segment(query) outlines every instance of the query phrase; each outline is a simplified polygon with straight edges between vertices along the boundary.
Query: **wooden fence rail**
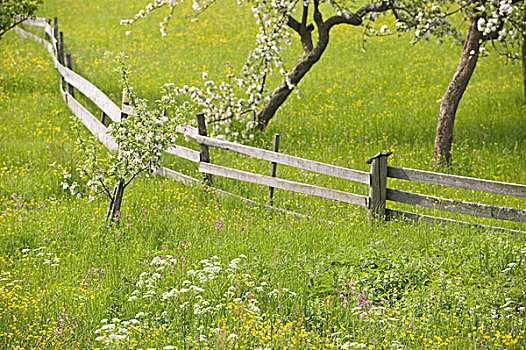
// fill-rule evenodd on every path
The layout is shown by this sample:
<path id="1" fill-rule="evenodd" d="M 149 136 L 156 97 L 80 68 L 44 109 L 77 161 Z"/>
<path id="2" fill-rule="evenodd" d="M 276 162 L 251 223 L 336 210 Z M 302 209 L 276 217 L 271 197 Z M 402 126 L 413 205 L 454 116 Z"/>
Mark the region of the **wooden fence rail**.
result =
<path id="1" fill-rule="evenodd" d="M 299 168 L 301 169 L 348 180 L 364 184 L 369 184 L 369 174 L 365 172 L 336 166 L 301 158 L 272 151 L 252 147 L 214 138 L 201 136 L 197 136 L 196 140 L 201 144 L 210 146 L 224 150 L 249 156 L 258 159 Z"/>
<path id="2" fill-rule="evenodd" d="M 387 177 L 418 182 L 459 188 L 498 194 L 515 196 L 519 197 L 526 198 L 526 185 L 501 182 L 487 180 L 440 173 L 389 166 L 387 169 Z"/>
<path id="3" fill-rule="evenodd" d="M 286 180 L 264 175 L 239 170 L 202 162 L 199 165 L 199 171 L 204 173 L 217 175 L 246 182 L 268 186 L 288 191 L 310 195 L 319 197 L 366 207 L 368 206 L 368 197 L 332 189 Z"/>
<path id="4" fill-rule="evenodd" d="M 310 195 L 368 208 L 371 219 L 378 217 L 389 220 L 397 217 L 433 223 L 453 223 L 477 226 L 494 230 L 525 233 L 520 231 L 474 224 L 386 208 L 386 202 L 391 201 L 421 207 L 480 217 L 526 223 L 526 210 L 503 207 L 446 199 L 403 191 L 386 187 L 388 178 L 459 188 L 517 197 L 526 198 L 526 185 L 500 182 L 398 167 L 388 166 L 388 158 L 392 152 L 378 154 L 369 160 L 370 172 L 365 172 L 336 166 L 289 155 L 278 153 L 276 141 L 273 151 L 261 149 L 214 138 L 208 136 L 203 115 L 197 115 L 197 127 L 182 125 L 178 126 L 176 131 L 196 140 L 200 147 L 200 151 L 177 145 L 169 146 L 165 152 L 200 165 L 198 170 L 204 174 L 206 183 L 212 185 L 212 175 L 224 177 L 269 187 L 269 201 L 272 202 L 273 189 L 277 189 Z M 58 22 L 55 17 L 53 25 L 43 17 L 26 21 L 22 24 L 44 29 L 44 39 L 19 27 L 15 28 L 16 32 L 22 36 L 36 41 L 44 45 L 52 57 L 56 68 L 60 75 L 62 96 L 68 106 L 92 134 L 96 136 L 105 147 L 112 151 L 117 150 L 118 146 L 107 132 L 106 124 L 108 116 L 114 123 L 119 123 L 125 117 L 134 113 L 133 108 L 127 104 L 125 95 L 121 108 L 92 83 L 72 70 L 71 56 L 65 52 L 62 32 L 58 32 Z M 278 178 L 275 173 L 276 164 L 285 165 L 369 186 L 369 197 L 356 194 Z M 258 174 L 213 164 L 209 152 L 209 147 L 235 153 L 270 162 L 273 169 L 270 176 Z M 102 112 L 102 121 L 97 118 L 75 99 L 74 88 L 94 103 Z M 197 179 L 181 174 L 169 168 L 161 167 L 156 173 L 187 183 L 199 183 Z M 253 204 L 251 200 L 236 196 Z M 233 195 L 221 190 L 216 190 L 222 193 Z M 277 210 L 285 210 L 272 207 Z"/>
<path id="5" fill-rule="evenodd" d="M 480 204 L 453 200 L 445 199 L 407 192 L 399 190 L 388 188 L 386 199 L 392 201 L 431 209 L 435 209 L 450 212 L 496 219 L 514 221 L 524 223 L 526 222 L 526 211 L 524 210 Z"/>

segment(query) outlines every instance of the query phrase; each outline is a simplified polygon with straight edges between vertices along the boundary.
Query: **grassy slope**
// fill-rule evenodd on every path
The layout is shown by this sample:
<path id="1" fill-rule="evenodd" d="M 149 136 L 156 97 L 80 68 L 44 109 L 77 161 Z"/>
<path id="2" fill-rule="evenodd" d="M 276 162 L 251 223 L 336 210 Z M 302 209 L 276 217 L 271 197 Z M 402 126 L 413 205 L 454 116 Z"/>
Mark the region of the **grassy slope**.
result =
<path id="1" fill-rule="evenodd" d="M 281 148 L 288 153 L 362 170 L 368 170 L 365 160 L 380 151 L 394 150 L 389 164 L 432 171 L 432 153 L 438 103 L 456 66 L 461 47 L 450 43 L 438 46 L 433 42 L 423 42 L 411 47 L 406 37 L 370 38 L 365 53 L 361 52 L 362 30 L 355 27 L 341 27 L 335 30 L 326 54 L 301 83 L 301 99 L 289 98 L 257 145 L 270 148 L 273 132 L 282 134 Z M 165 14 L 161 13 L 136 24 L 130 37 L 125 35 L 126 28 L 119 26 L 120 19 L 131 17 L 140 6 L 140 1 L 122 6 L 115 3 L 98 2 L 91 11 L 102 14 L 85 18 L 84 6 L 77 2 L 47 2 L 41 13 L 60 17 L 68 48 L 79 70 L 118 102 L 120 93 L 112 57 L 124 50 L 130 56 L 138 91 L 147 98 L 155 99 L 162 84 L 166 82 L 185 84 L 199 82 L 202 70 L 208 70 L 212 78 L 220 78 L 225 72 L 225 64 L 241 65 L 254 36 L 254 29 L 247 10 L 225 5 L 203 15 L 198 23 L 181 20 L 171 21 L 168 38 L 162 38 L 157 31 L 157 23 Z M 458 110 L 454 150 L 455 163 L 451 171 L 456 174 L 524 184 L 526 176 L 525 158 L 517 156 L 526 141 L 525 104 L 521 102 L 521 77 L 519 64 L 506 64 L 496 55 L 481 60 Z M 400 184 L 422 193 L 512 207 L 524 207 L 526 203 L 515 198 L 505 198 L 454 190 L 446 191 L 439 187 Z M 314 177 L 289 169 L 283 169 L 281 176 L 292 179 L 305 179 L 318 184 L 365 194 L 367 188 L 323 177 Z M 262 198 L 264 190 L 223 180 L 220 185 L 243 194 Z M 248 160 L 242 167 L 267 172 L 267 164 Z M 288 65 L 292 65 L 299 52 L 298 42 L 287 50 Z M 228 163 L 240 161 L 215 152 L 214 157 Z M 179 162 L 174 166 L 189 171 L 194 168 Z M 182 6 L 180 17 L 188 14 L 187 6 Z M 278 195 L 278 201 L 286 202 L 288 197 Z M 310 211 L 318 208 L 303 203 Z M 88 28 L 97 28 L 96 34 Z"/>
<path id="2" fill-rule="evenodd" d="M 102 221 L 106 204 L 103 200 L 90 203 L 71 198 L 61 190 L 59 173 L 48 164 L 55 162 L 68 168 L 74 160 L 74 136 L 68 126 L 69 113 L 60 98 L 57 76 L 44 49 L 11 33 L 2 42 L 0 89 L 2 136 L 0 140 L 0 194 L 2 198 L 0 222 L 0 343 L 4 347 L 81 348 L 102 346 L 93 340 L 103 318 L 131 319 L 139 310 L 149 314 L 126 346 L 156 346 L 189 344 L 203 333 L 217 347 L 265 341 L 265 345 L 327 346 L 353 342 L 382 348 L 404 343 L 411 348 L 440 347 L 466 348 L 473 344 L 519 346 L 524 343 L 524 238 L 455 228 L 417 227 L 394 223 L 367 225 L 364 211 L 279 193 L 278 203 L 339 222 L 331 227 L 319 221 L 302 221 L 246 207 L 233 200 L 219 199 L 199 188 L 189 188 L 164 179 L 141 179 L 126 193 L 125 216 L 119 227 L 107 228 Z M 273 132 L 282 133 L 285 152 L 365 170 L 364 160 L 380 150 L 395 150 L 392 164 L 429 170 L 437 102 L 455 66 L 459 47 L 446 45 L 437 48 L 429 42 L 412 48 L 401 38 L 372 39 L 365 54 L 359 53 L 361 35 L 354 27 L 338 30 L 325 57 L 303 82 L 302 99 L 286 102 L 259 145 L 268 146 Z M 137 7 L 128 4 L 124 10 L 108 1 L 89 5 L 93 15 L 87 17 L 82 2 L 45 2 L 42 15 L 59 16 L 69 50 L 73 53 L 76 68 L 118 102 L 120 95 L 111 57 L 124 48 L 133 59 L 139 92 L 153 99 L 164 81 L 196 81 L 204 67 L 219 76 L 227 59 L 246 55 L 238 46 L 251 38 L 250 31 L 234 31 L 247 17 L 231 22 L 228 8 L 215 16 L 207 15 L 200 25 L 174 24 L 169 40 L 161 40 L 155 31 L 156 18 L 137 26 L 128 42 L 117 19 L 133 14 Z M 526 141 L 518 66 L 502 66 L 493 57 L 481 61 L 458 114 L 455 173 L 521 183 L 526 182 L 524 159 L 519 155 Z M 229 286 L 252 291 L 266 317 L 261 323 L 248 312 L 240 312 L 239 303 L 228 297 L 224 304 L 237 311 L 194 317 L 190 309 L 187 324 L 173 316 L 167 324 L 153 317 L 175 306 L 160 300 L 127 302 L 142 271 L 150 271 L 153 256 L 177 255 L 179 264 L 157 284 L 159 293 L 183 286 L 188 270 L 200 268 L 200 260 L 215 254 L 224 263 L 241 254 L 248 256 L 240 271 L 252 276 L 230 279 L 220 274 L 219 285 L 192 279 L 192 283 L 223 294 Z M 224 187 L 260 199 L 265 190 L 223 182 Z M 367 289 L 362 299 L 372 301 L 372 311 L 353 298 L 352 289 Z M 519 200 L 476 196 L 480 199 L 524 208 Z M 264 280 L 270 287 L 264 294 L 249 288 L 250 278 L 258 285 Z M 264 333 L 269 325 L 289 329 L 288 333 Z M 280 290 L 282 298 L 267 297 L 272 288 Z M 283 288 L 294 290 L 298 297 L 288 298 Z M 264 166 L 247 160 L 241 167 Z M 227 326 L 225 332 L 211 333 L 219 325 Z M 205 297 L 215 301 L 215 295 L 206 288 Z M 287 168 L 282 176 L 298 177 Z M 330 181 L 321 177 L 310 179 L 322 183 Z M 250 324 L 255 336 L 241 326 Z M 349 184 L 333 183 L 335 187 L 348 188 Z M 233 332 L 240 337 L 223 340 Z"/>

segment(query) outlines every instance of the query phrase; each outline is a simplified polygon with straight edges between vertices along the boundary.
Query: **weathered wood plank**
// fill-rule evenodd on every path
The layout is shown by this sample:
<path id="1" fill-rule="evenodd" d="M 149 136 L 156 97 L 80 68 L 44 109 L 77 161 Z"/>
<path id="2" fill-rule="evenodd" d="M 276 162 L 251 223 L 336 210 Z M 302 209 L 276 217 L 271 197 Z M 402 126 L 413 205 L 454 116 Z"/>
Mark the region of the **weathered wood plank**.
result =
<path id="1" fill-rule="evenodd" d="M 43 44 L 47 43 L 45 40 L 32 33 L 26 31 L 19 27 L 16 27 L 12 29 L 22 37 L 31 39 L 39 43 Z"/>
<path id="2" fill-rule="evenodd" d="M 277 153 L 278 151 L 279 153 L 279 143 L 280 137 L 279 133 L 274 135 L 273 144 L 273 151 Z M 276 177 L 277 167 L 277 163 L 273 162 L 271 163 L 270 176 L 272 177 Z M 274 189 L 273 187 L 269 187 L 269 195 L 268 193 L 269 204 L 273 204 Z"/>
<path id="3" fill-rule="evenodd" d="M 201 162 L 199 166 L 199 171 L 206 173 L 261 185 L 270 186 L 280 189 L 324 198 L 348 203 L 365 207 L 368 205 L 368 197 L 350 193 L 316 186 L 272 177 L 268 176 L 239 170 Z"/>
<path id="4" fill-rule="evenodd" d="M 232 193 L 213 187 L 207 187 L 214 191 L 219 196 L 226 196 L 231 197 L 237 199 L 251 207 L 256 207 L 271 210 L 277 211 L 283 214 L 293 216 L 304 219 L 309 220 L 312 218 L 307 215 L 269 205 L 263 203 L 259 203 L 255 201 Z M 334 223 L 328 220 L 320 219 L 320 221 L 333 225 Z"/>
<path id="5" fill-rule="evenodd" d="M 479 228 L 484 230 L 488 230 L 500 232 L 505 232 L 517 234 L 526 234 L 524 231 L 510 229 L 498 227 L 483 225 L 443 218 L 419 214 L 403 211 L 390 209 L 386 209 L 386 219 L 391 220 L 398 218 L 404 218 L 411 221 L 417 222 L 421 222 L 434 225 L 436 224 L 443 225 L 456 225 L 474 227 Z"/>
<path id="6" fill-rule="evenodd" d="M 59 18 L 55 17 L 53 19 L 53 31 L 52 29 L 53 37 L 54 41 L 53 41 L 55 49 L 56 49 L 57 57 L 59 52 L 58 45 L 58 37 L 59 33 L 58 28 L 58 19 Z"/>
<path id="7" fill-rule="evenodd" d="M 71 54 L 66 54 L 65 56 L 65 60 L 66 66 L 68 69 L 72 70 L 72 58 Z M 72 85 L 68 84 L 67 83 L 68 92 L 71 96 L 75 97 L 74 91 L 74 87 Z"/>
<path id="8" fill-rule="evenodd" d="M 48 47 L 48 52 L 51 54 L 56 68 L 57 55 L 58 49 L 58 42 L 55 38 L 53 30 L 54 30 L 49 23 L 48 23 L 44 30 L 46 34 L 48 34 L 50 42 L 48 43 L 50 47 Z"/>
<path id="9" fill-rule="evenodd" d="M 105 126 L 107 126 L 108 120 L 108 118 L 106 114 L 102 111 L 101 114 L 101 123 Z"/>
<path id="10" fill-rule="evenodd" d="M 133 107 L 131 105 L 122 103 L 124 104 L 122 106 L 121 112 L 127 115 L 135 115 L 135 111 Z"/>
<path id="11" fill-rule="evenodd" d="M 326 164 L 280 153 L 265 150 L 208 137 L 198 136 L 196 138 L 199 143 L 237 153 L 253 157 L 259 159 L 299 168 L 309 171 L 340 178 L 365 184 L 369 184 L 369 173 L 341 167 Z"/>
<path id="12" fill-rule="evenodd" d="M 432 172 L 412 169 L 402 168 L 389 166 L 387 171 L 388 177 L 393 178 L 431 184 L 455 187 L 505 195 L 511 195 L 526 198 L 526 185 L 493 181 L 453 175 Z"/>
<path id="13" fill-rule="evenodd" d="M 164 177 L 168 177 L 185 184 L 198 184 L 200 181 L 196 179 L 186 175 L 180 173 L 168 168 L 164 167 L 161 167 L 155 172 L 159 175 Z"/>
<path id="14" fill-rule="evenodd" d="M 47 34 L 47 38 L 52 41 L 51 42 L 45 41 L 43 43 L 45 47 L 48 52 L 52 57 L 54 63 L 55 65 L 56 57 L 56 45 L 57 43 L 55 39 L 53 34 L 53 30 L 49 23 L 46 22 L 44 29 L 45 34 Z"/>
<path id="15" fill-rule="evenodd" d="M 286 215 L 290 215 L 298 217 L 305 219 L 311 219 L 311 217 L 307 215 L 276 207 L 270 205 L 259 203 L 255 201 L 220 189 L 213 187 L 208 186 L 208 188 L 219 196 L 224 196 L 231 197 L 237 199 L 246 204 L 253 207 L 258 207 L 276 211 Z M 185 175 L 168 168 L 162 167 L 157 170 L 156 173 L 161 176 L 168 177 L 185 184 L 200 184 L 201 181 L 192 177 Z M 320 221 L 333 225 L 333 222 L 326 220 L 320 219 Z"/>
<path id="16" fill-rule="evenodd" d="M 102 144 L 106 146 L 109 150 L 117 150 L 118 147 L 111 137 L 107 133 L 107 131 L 103 124 L 96 118 L 83 106 L 76 100 L 67 92 L 64 92 L 65 99 L 68 106 L 75 115 L 80 118 L 82 122 L 90 132 L 100 140 Z"/>
<path id="17" fill-rule="evenodd" d="M 188 125 L 178 125 L 176 128 L 176 132 L 184 134 L 184 135 L 194 139 L 197 137 L 198 133 L 198 129 L 195 127 Z"/>
<path id="18" fill-rule="evenodd" d="M 25 25 L 44 28 L 47 24 L 47 23 L 45 18 L 38 17 L 34 17 L 36 18 L 29 18 L 24 20 L 23 23 Z M 17 16 L 17 20 L 23 19 L 19 16 Z"/>
<path id="19" fill-rule="evenodd" d="M 381 217 L 385 216 L 387 180 L 387 159 L 393 152 L 384 153 L 386 152 L 381 152 L 368 160 L 367 163 L 370 164 L 369 203 L 369 219 L 371 220 L 378 216 Z"/>
<path id="20" fill-rule="evenodd" d="M 193 162 L 198 163 L 200 162 L 200 154 L 199 152 L 182 146 L 176 145 L 172 145 L 165 150 L 165 152 L 182 158 Z"/>
<path id="21" fill-rule="evenodd" d="M 475 203 L 452 200 L 412 193 L 394 189 L 387 189 L 387 200 L 433 209 L 462 214 L 502 220 L 515 221 L 515 222 L 526 223 L 526 210 L 494 206 Z"/>
<path id="22" fill-rule="evenodd" d="M 120 122 L 121 118 L 121 110 L 113 101 L 94 85 L 86 79 L 69 69 L 60 64 L 57 64 L 57 69 L 67 82 L 72 85 L 92 101 L 115 122 Z"/>
<path id="23" fill-rule="evenodd" d="M 53 37 L 52 28 L 49 24 L 50 23 L 46 23 L 46 25 L 44 27 L 44 32 L 50 36 L 48 37 Z"/>
<path id="24" fill-rule="evenodd" d="M 59 32 L 58 51 L 57 58 L 59 62 L 61 65 L 65 65 L 64 57 L 65 55 L 65 47 L 64 43 L 63 32 L 61 31 Z"/>
<path id="25" fill-rule="evenodd" d="M 51 56 L 56 68 L 56 62 L 57 62 L 55 50 L 56 50 L 54 46 L 50 43 L 43 39 L 31 33 L 26 31 L 19 27 L 15 27 L 13 30 L 22 37 L 31 39 L 43 45 Z M 56 41 L 53 36 L 51 36 L 51 40 Z"/>

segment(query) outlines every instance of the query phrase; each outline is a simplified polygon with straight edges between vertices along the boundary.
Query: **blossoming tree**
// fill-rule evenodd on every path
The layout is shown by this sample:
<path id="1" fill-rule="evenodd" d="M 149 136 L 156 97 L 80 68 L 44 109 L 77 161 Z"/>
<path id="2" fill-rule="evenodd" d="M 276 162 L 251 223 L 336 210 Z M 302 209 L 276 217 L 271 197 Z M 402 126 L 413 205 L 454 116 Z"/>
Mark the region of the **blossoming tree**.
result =
<path id="1" fill-rule="evenodd" d="M 227 137 L 246 139 L 253 137 L 252 131 L 256 128 L 263 129 L 273 117 L 278 109 L 327 49 L 332 29 L 339 25 L 364 26 L 368 34 L 386 34 L 392 31 L 412 32 L 411 41 L 415 42 L 433 36 L 460 39 L 468 21 L 464 48 L 458 68 L 442 101 L 438 120 L 435 147 L 435 160 L 442 159 L 449 163 L 455 111 L 475 67 L 479 54 L 487 54 L 486 44 L 491 42 L 497 51 L 511 58 L 518 58 L 517 44 L 524 33 L 525 5 L 523 0 L 391 0 L 369 1 L 303 0 L 238 0 L 238 4 L 250 6 L 259 29 L 254 48 L 249 54 L 245 64 L 239 73 L 228 75 L 225 80 L 219 83 L 207 79 L 207 73 L 203 75 L 205 82 L 202 86 L 181 86 L 169 85 L 167 98 L 174 99 L 180 95 L 187 95 L 195 107 L 201 110 L 213 124 L 214 131 L 223 131 Z M 121 22 L 125 25 L 129 25 L 159 9 L 165 8 L 169 13 L 160 24 L 161 35 L 166 35 L 166 26 L 173 16 L 177 5 L 183 0 L 156 0 L 150 3 L 133 18 Z M 283 44 L 289 44 L 294 35 L 302 42 L 302 53 L 291 69 L 285 69 L 282 54 Z M 192 0 L 196 18 L 204 11 L 211 8 L 217 1 Z M 282 77 L 278 86 L 271 90 L 266 86 L 269 76 L 278 71 Z M 375 25 L 380 15 L 386 16 L 383 26 Z M 451 20 L 456 16 L 464 16 L 460 19 Z"/>
<path id="2" fill-rule="evenodd" d="M 456 112 L 460 101 L 478 62 L 478 58 L 489 54 L 487 47 L 511 60 L 517 60 L 522 58 L 524 83 L 524 96 L 526 100 L 526 3 L 522 0 L 480 0 L 476 1 L 459 1 L 456 10 L 450 14 L 461 14 L 468 23 L 462 52 L 457 69 L 452 78 L 442 99 L 438 119 L 434 151 L 434 161 L 436 166 L 442 163 L 450 164 L 451 160 L 451 150 L 453 138 L 453 130 Z"/>

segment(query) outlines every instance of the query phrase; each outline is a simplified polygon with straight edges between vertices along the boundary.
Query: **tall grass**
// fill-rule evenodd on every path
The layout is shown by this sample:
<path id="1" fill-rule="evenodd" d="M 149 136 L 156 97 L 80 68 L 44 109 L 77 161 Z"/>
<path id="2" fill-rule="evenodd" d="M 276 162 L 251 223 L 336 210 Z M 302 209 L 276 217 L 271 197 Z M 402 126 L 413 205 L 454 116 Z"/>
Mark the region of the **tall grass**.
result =
<path id="1" fill-rule="evenodd" d="M 2 348 L 64 349 L 69 348 L 344 348 L 525 348 L 525 237 L 468 228 L 408 225 L 401 222 L 367 223 L 365 210 L 300 195 L 277 192 L 276 205 L 312 215 L 308 221 L 248 206 L 198 186 L 186 186 L 162 178 L 139 178 L 126 193 L 121 222 L 109 228 L 103 220 L 107 203 L 101 198 L 90 203 L 70 196 L 61 187 L 60 167 L 71 169 L 76 160 L 74 134 L 69 127 L 69 112 L 59 96 L 58 77 L 45 50 L 11 33 L 2 40 L 0 62 L 0 124 L 0 343 Z M 301 99 L 289 99 L 255 145 L 269 148 L 273 132 L 282 134 L 282 152 L 367 171 L 366 159 L 382 150 L 394 150 L 389 164 L 431 170 L 432 144 L 439 100 L 456 65 L 460 47 L 447 43 L 441 46 L 426 42 L 410 47 L 405 37 L 370 38 L 365 54 L 361 52 L 361 31 L 351 27 L 335 31 L 326 55 L 301 84 Z M 138 24 L 128 38 L 117 22 L 134 14 L 141 3 L 102 1 L 88 4 L 74 1 L 47 1 L 39 15 L 58 16 L 68 51 L 73 54 L 74 68 L 119 102 L 120 89 L 112 58 L 124 49 L 133 61 L 135 81 L 140 94 L 154 100 L 163 82 L 187 83 L 197 81 L 203 68 L 220 77 L 228 60 L 240 65 L 253 38 L 248 12 L 227 6 L 204 15 L 199 24 L 174 20 L 166 40 L 157 35 L 157 17 Z M 453 173 L 525 184 L 526 170 L 522 153 L 526 137 L 519 65 L 504 65 L 499 58 L 491 57 L 481 60 L 457 116 Z M 437 195 L 524 208 L 525 200 L 414 185 L 411 189 Z M 278 166 L 279 176 L 364 193 L 367 188 Z M 263 202 L 266 189 L 217 178 L 219 187 Z M 248 170 L 267 171 L 268 164 L 212 151 L 213 160 Z M 165 159 L 175 169 L 195 174 L 195 168 L 174 159 Z M 293 63 L 298 47 L 291 47 L 289 60 Z"/>

